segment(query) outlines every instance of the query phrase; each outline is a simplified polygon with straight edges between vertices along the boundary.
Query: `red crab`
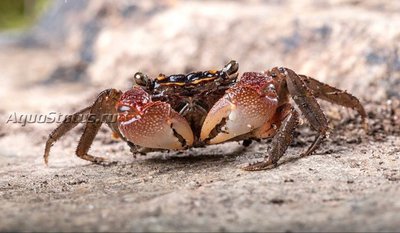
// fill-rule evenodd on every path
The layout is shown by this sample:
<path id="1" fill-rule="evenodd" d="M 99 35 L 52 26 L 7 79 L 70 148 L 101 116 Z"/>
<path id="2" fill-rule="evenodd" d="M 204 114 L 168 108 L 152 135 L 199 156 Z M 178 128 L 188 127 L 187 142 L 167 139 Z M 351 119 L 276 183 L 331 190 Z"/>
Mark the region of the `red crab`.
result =
<path id="1" fill-rule="evenodd" d="M 315 140 L 303 155 L 309 155 L 316 149 L 328 131 L 328 123 L 316 99 L 317 98 L 357 110 L 366 126 L 366 112 L 357 98 L 345 92 L 306 76 L 297 74 L 289 68 L 276 67 L 264 72 L 245 72 L 238 81 L 238 62 L 230 61 L 223 69 L 168 76 L 161 74 L 154 80 L 142 73 L 135 73 L 134 78 L 137 85 L 123 93 L 115 89 L 108 89 L 100 93 L 93 104 L 70 116 L 50 134 L 45 147 L 44 159 L 47 165 L 51 145 L 63 135 L 77 125 L 83 116 L 88 119 L 75 154 L 83 159 L 97 163 L 103 162 L 105 158 L 89 155 L 88 151 L 102 123 L 106 123 L 113 132 L 129 144 L 134 152 L 144 153 L 156 150 L 179 150 L 230 141 L 244 140 L 246 145 L 253 139 L 273 138 L 271 150 L 267 153 L 264 160 L 244 167 L 245 170 L 262 170 L 277 164 L 291 142 L 293 133 L 299 122 L 299 114 L 290 103 L 290 96 L 317 134 Z"/>

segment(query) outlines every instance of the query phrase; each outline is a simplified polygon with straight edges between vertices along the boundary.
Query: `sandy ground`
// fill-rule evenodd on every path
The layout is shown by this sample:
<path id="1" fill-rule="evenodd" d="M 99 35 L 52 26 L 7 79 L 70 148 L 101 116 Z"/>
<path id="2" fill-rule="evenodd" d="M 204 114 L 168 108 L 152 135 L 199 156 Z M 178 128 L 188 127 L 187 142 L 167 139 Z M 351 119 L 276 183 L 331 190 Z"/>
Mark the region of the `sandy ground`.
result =
<path id="1" fill-rule="evenodd" d="M 378 72 L 365 76 L 370 82 L 368 92 L 358 89 L 356 75 L 364 72 L 362 64 L 354 64 L 358 71 L 346 72 L 348 82 L 338 84 L 355 92 L 362 100 L 369 115 L 369 131 L 365 132 L 360 125 L 359 118 L 354 112 L 321 102 L 323 109 L 330 121 L 331 133 L 314 155 L 299 159 L 299 155 L 312 142 L 314 134 L 305 122 L 296 132 L 296 138 L 277 168 L 258 172 L 246 172 L 239 169 L 242 164 L 262 158 L 268 149 L 269 141 L 254 143 L 247 148 L 236 142 L 188 150 L 183 152 L 157 153 L 134 158 L 125 144 L 111 139 L 110 132 L 106 127 L 102 128 L 91 150 L 92 154 L 104 156 L 115 162 L 108 166 L 93 165 L 78 158 L 73 154 L 83 126 L 78 127 L 54 145 L 48 168 L 44 165 L 42 157 L 45 140 L 56 124 L 35 124 L 6 123 L 14 112 L 18 114 L 28 113 L 47 114 L 52 112 L 69 114 L 91 102 L 100 90 L 110 85 L 110 78 L 103 80 L 98 68 L 106 63 L 104 57 L 99 57 L 88 71 L 90 81 L 46 83 L 56 67 L 64 67 L 66 57 L 74 57 L 51 48 L 27 48 L 4 45 L 0 54 L 1 71 L 0 142 L 0 231 L 225 231 L 399 231 L 400 224 L 400 103 L 395 94 L 385 99 L 380 93 L 396 93 L 397 76 L 383 76 Z M 302 70 L 316 71 L 322 64 L 309 62 L 306 66 L 297 66 Z M 322 68 L 323 78 L 331 72 L 341 73 L 339 68 Z M 356 17 L 366 16 L 371 6 L 367 4 L 356 10 L 365 12 Z M 114 81 L 116 86 L 126 84 L 122 76 Z M 127 62 L 122 62 L 118 69 L 124 75 Z M 208 60 L 204 57 L 198 61 L 201 67 L 207 65 Z M 295 66 L 300 63 L 291 57 L 287 62 Z M 383 14 L 373 13 L 374 17 L 384 20 Z M 370 93 L 380 94 L 379 100 L 374 100 Z M 302 52 L 297 51 L 298 59 L 302 60 Z M 163 14 L 172 15 L 177 8 Z M 131 57 L 129 61 L 143 58 Z M 245 67 L 251 67 L 250 62 L 245 63 Z M 160 19 L 154 19 L 156 26 Z M 392 8 L 386 9 L 389 15 Z"/>
<path id="2" fill-rule="evenodd" d="M 272 170 L 257 172 L 244 172 L 237 167 L 256 158 L 261 158 L 267 149 L 267 143 L 255 144 L 245 149 L 237 143 L 232 143 L 187 151 L 182 154 L 154 154 L 148 158 L 133 158 L 124 144 L 111 142 L 108 132 L 102 132 L 92 150 L 94 154 L 103 154 L 117 163 L 106 167 L 90 164 L 73 156 L 77 133 L 71 134 L 54 148 L 49 167 L 45 167 L 42 160 L 43 140 L 46 132 L 38 129 L 25 132 L 6 133 L 0 140 L 2 151 L 0 189 L 2 210 L 0 214 L 1 231 L 51 231 L 57 229 L 65 231 L 200 231 L 274 231 L 333 230 L 350 231 L 395 231 L 399 229 L 400 205 L 398 197 L 400 191 L 399 154 L 399 137 L 388 136 L 384 141 L 377 142 L 371 137 L 350 133 L 344 137 L 335 131 L 331 136 L 334 140 L 328 139 L 315 155 L 297 160 L 299 153 L 305 149 L 303 145 L 307 137 L 299 137 L 280 166 Z M 9 148 L 13 143 L 22 146 L 18 148 Z"/>

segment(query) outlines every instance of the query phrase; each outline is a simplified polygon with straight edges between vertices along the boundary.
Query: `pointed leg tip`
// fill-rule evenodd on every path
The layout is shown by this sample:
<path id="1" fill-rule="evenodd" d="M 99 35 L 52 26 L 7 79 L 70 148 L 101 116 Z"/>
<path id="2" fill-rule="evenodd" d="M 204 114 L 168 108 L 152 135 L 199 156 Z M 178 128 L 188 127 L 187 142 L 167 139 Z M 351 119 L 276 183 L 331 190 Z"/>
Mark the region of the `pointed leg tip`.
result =
<path id="1" fill-rule="evenodd" d="M 118 162 L 116 161 L 110 161 L 109 159 L 102 157 L 95 157 L 90 161 L 93 163 L 97 165 L 102 165 L 100 166 L 106 167 L 118 164 Z"/>
<path id="2" fill-rule="evenodd" d="M 117 161 L 104 161 L 100 163 L 97 164 L 104 166 L 102 167 L 109 167 L 115 165 L 119 164 L 118 163 Z"/>
<path id="3" fill-rule="evenodd" d="M 45 154 L 43 157 L 46 168 L 48 165 L 48 155 Z"/>
<path id="4" fill-rule="evenodd" d="M 248 164 L 244 165 L 239 168 L 245 171 L 254 171 L 267 170 L 275 167 L 275 165 L 269 160 L 265 160 L 267 161 L 262 161 Z"/>
<path id="5" fill-rule="evenodd" d="M 107 163 L 108 162 L 106 158 L 102 157 L 94 157 L 92 161 L 92 162 L 96 164 L 100 164 Z"/>
<path id="6" fill-rule="evenodd" d="M 368 119 L 364 118 L 366 119 L 363 119 L 362 124 L 362 126 L 365 132 L 368 133 L 369 131 Z"/>

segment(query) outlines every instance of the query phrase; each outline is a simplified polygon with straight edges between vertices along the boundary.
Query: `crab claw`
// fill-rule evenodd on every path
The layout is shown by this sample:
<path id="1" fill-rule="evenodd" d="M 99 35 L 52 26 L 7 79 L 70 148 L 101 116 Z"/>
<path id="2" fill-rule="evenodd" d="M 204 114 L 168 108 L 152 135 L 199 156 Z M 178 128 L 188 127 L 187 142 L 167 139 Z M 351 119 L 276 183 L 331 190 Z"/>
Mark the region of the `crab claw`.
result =
<path id="1" fill-rule="evenodd" d="M 171 108 L 169 104 L 160 101 L 152 102 L 148 93 L 138 87 L 136 87 L 124 93 L 117 105 L 119 128 L 120 131 L 126 139 L 141 147 L 165 149 L 182 149 L 193 144 L 194 138 L 193 133 L 188 123 L 185 118 L 181 116 Z"/>
<path id="2" fill-rule="evenodd" d="M 277 107 L 277 99 L 275 95 L 269 95 L 264 91 L 266 83 L 260 82 L 258 83 L 251 80 L 250 84 L 243 82 L 238 82 L 237 85 L 228 90 L 226 94 L 213 106 L 206 117 L 201 130 L 200 139 L 210 144 L 214 144 L 226 141 L 233 138 L 249 133 L 260 127 L 272 117 Z M 252 78 L 247 76 L 257 76 L 257 73 L 245 73 L 243 77 Z"/>

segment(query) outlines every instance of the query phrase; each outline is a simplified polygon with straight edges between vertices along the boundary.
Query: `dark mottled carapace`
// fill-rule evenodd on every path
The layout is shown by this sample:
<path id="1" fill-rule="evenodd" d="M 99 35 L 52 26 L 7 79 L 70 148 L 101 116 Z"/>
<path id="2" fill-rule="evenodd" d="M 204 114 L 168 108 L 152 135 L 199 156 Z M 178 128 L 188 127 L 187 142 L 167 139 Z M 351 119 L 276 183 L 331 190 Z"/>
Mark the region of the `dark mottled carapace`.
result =
<path id="1" fill-rule="evenodd" d="M 235 83 L 238 75 L 238 63 L 235 61 L 231 61 L 220 70 L 212 70 L 200 72 L 194 72 L 187 74 L 177 74 L 168 76 L 161 74 L 156 78 L 151 81 L 148 77 L 141 73 L 135 74 L 135 79 L 136 83 L 144 88 L 152 97 L 152 101 L 161 101 L 169 103 L 173 109 L 186 118 L 196 136 L 200 134 L 202 124 L 210 108 L 224 95 L 225 91 Z"/>

